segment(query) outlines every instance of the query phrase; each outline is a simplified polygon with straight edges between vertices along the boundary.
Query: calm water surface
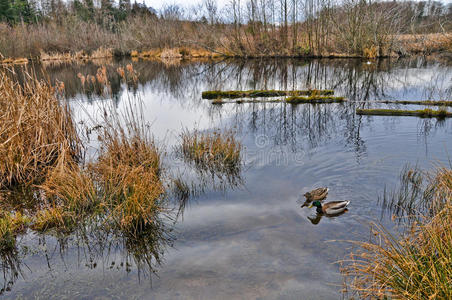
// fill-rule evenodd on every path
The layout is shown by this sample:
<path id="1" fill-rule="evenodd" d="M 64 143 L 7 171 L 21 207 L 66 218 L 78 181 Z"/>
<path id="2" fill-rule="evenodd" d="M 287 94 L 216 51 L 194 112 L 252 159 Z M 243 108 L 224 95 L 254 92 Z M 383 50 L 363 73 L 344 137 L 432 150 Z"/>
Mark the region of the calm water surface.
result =
<path id="1" fill-rule="evenodd" d="M 441 121 L 411 117 L 384 117 L 358 116 L 354 114 L 355 108 L 386 107 L 372 102 L 376 100 L 395 100 L 452 99 L 452 62 L 438 60 L 413 59 L 396 61 L 326 60 L 270 60 L 162 63 L 147 61 L 132 62 L 138 74 L 138 83 L 121 84 L 115 70 L 130 61 L 106 62 L 111 84 L 111 97 L 103 97 L 83 91 L 77 74 L 95 74 L 101 62 L 79 65 L 45 66 L 52 81 L 65 81 L 66 92 L 79 121 L 86 120 L 87 112 L 94 116 L 104 104 L 111 102 L 120 112 L 132 101 L 142 98 L 143 114 L 159 144 L 166 147 L 166 166 L 171 172 L 196 185 L 200 179 L 172 153 L 183 129 L 214 130 L 233 129 L 243 144 L 245 165 L 241 179 L 233 183 L 217 178 L 206 178 L 202 193 L 188 200 L 172 227 L 170 242 L 162 246 L 161 263 L 152 260 L 152 270 L 142 259 L 152 256 L 106 234 L 91 232 L 63 237 L 28 234 L 19 241 L 20 253 L 16 259 L 21 272 L 11 278 L 7 267 L 3 296 L 14 298 L 75 298 L 92 299 L 115 298 L 172 299 L 339 299 L 342 280 L 337 262 L 349 253 L 351 245 L 347 240 L 368 240 L 370 222 L 380 222 L 392 229 L 391 212 L 384 212 L 378 199 L 385 187 L 392 190 L 397 184 L 400 171 L 408 164 L 417 165 L 428 170 L 439 164 L 447 164 L 452 150 L 452 120 Z M 330 89 L 350 100 L 346 104 L 300 105 L 273 103 L 211 105 L 209 101 L 201 99 L 201 91 L 208 90 L 285 89 L 289 90 L 307 88 Z M 304 192 L 326 185 L 330 188 L 328 200 L 351 200 L 349 211 L 339 217 L 315 219 L 315 210 L 301 207 Z M 96 144 L 93 140 L 89 153 L 95 156 Z"/>

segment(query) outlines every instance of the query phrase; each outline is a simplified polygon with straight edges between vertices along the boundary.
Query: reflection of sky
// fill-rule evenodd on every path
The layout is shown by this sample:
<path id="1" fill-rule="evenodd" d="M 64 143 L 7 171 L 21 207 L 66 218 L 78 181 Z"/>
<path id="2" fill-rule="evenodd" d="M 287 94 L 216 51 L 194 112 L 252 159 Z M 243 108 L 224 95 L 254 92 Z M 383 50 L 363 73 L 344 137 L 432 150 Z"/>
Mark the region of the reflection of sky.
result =
<path id="1" fill-rule="evenodd" d="M 90 270 L 77 262 L 79 255 L 72 251 L 65 258 L 64 265 L 56 253 L 52 257 L 52 271 L 47 270 L 45 261 L 36 257 L 32 259 L 30 265 L 39 270 L 13 286 L 13 295 L 68 295 L 171 299 L 223 299 L 278 298 L 337 299 L 341 281 L 336 262 L 347 254 L 350 245 L 339 241 L 368 238 L 368 221 L 380 221 L 381 209 L 376 200 L 386 185 L 390 189 L 396 185 L 400 170 L 408 163 L 429 169 L 436 163 L 446 164 L 448 160 L 447 150 L 452 149 L 452 120 L 440 122 L 409 117 L 359 117 L 354 114 L 355 104 L 315 106 L 300 105 L 295 108 L 281 104 L 238 105 L 228 104 L 221 107 L 212 107 L 207 100 L 201 100 L 199 96 L 188 97 L 169 89 L 165 93 L 165 85 L 150 82 L 142 87 L 145 119 L 152 124 L 152 131 L 159 139 L 174 145 L 181 128 L 193 129 L 234 128 L 245 149 L 246 164 L 244 173 L 245 187 L 224 193 L 210 192 L 190 202 L 177 226 L 175 247 L 167 250 L 164 264 L 159 268 L 158 277 L 153 277 L 152 288 L 147 280 L 138 282 L 136 268 L 127 277 L 124 270 L 108 269 L 111 259 L 121 259 L 121 251 L 113 252 L 109 258 L 100 259 L 98 269 Z M 393 99 L 423 99 L 422 95 L 436 77 L 442 78 L 444 86 L 450 83 L 451 68 L 440 65 L 422 65 L 417 68 L 401 64 L 391 70 L 382 70 L 374 74 L 361 70 L 361 66 L 337 66 L 333 61 L 325 67 L 326 79 L 314 82 L 316 87 L 337 86 L 343 95 L 355 94 L 359 100 L 368 86 L 383 85 L 384 94 Z M 315 227 L 306 217 L 315 215 L 314 211 L 300 207 L 303 193 L 318 186 L 328 186 L 330 190 L 328 200 L 351 200 L 349 212 L 336 218 L 323 218 Z M 242 76 L 237 76 L 235 65 L 228 69 L 203 75 L 202 80 L 182 84 L 181 90 L 202 90 L 225 85 L 234 90 L 239 84 L 261 87 L 265 83 L 256 79 L 252 68 L 245 67 Z M 298 78 L 295 84 L 300 88 L 306 87 L 306 69 L 313 66 L 303 65 L 297 69 Z M 274 77 L 265 78 L 270 89 L 281 85 L 278 72 Z M 122 93 L 117 109 L 122 110 L 127 102 L 127 93 Z M 82 104 L 92 113 L 98 109 L 99 102 Z M 369 99 L 380 97 L 378 92 L 369 94 Z M 383 224 L 390 226 L 389 219 L 382 219 Z M 41 282 L 46 282 L 45 288 L 40 288 Z"/>
<path id="2" fill-rule="evenodd" d="M 388 88 L 392 89 L 393 99 L 402 99 L 419 100 L 434 99 L 451 100 L 452 86 L 452 72 L 450 68 L 432 65 L 432 67 L 427 69 L 411 68 L 397 70 L 393 73 L 396 78 L 401 78 L 398 80 L 390 81 Z M 445 92 L 448 88 L 449 92 Z M 422 90 L 421 94 L 418 90 Z"/>

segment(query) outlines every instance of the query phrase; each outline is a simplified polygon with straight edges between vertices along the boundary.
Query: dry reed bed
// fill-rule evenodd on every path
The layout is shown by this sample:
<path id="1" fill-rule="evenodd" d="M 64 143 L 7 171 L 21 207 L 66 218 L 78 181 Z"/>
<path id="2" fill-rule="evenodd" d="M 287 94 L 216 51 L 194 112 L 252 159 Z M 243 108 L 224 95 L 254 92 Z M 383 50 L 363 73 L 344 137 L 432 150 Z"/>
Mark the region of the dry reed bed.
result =
<path id="1" fill-rule="evenodd" d="M 394 40 L 394 49 L 387 53 L 379 54 L 377 46 L 371 46 L 363 49 L 361 53 L 354 54 L 339 50 L 331 51 L 324 51 L 312 53 L 286 53 L 281 49 L 269 53 L 266 50 L 265 54 L 261 53 L 252 47 L 244 53 L 237 51 L 233 51 L 227 48 L 234 48 L 234 46 L 225 47 L 207 48 L 188 46 L 177 47 L 151 48 L 147 50 L 122 49 L 124 45 L 118 45 L 117 42 L 112 43 L 109 37 L 104 45 L 101 44 L 98 48 L 91 48 L 81 49 L 70 51 L 49 51 L 44 48 L 26 50 L 22 49 L 22 58 L 15 55 L 4 57 L 0 54 L 0 65 L 20 64 L 24 64 L 28 63 L 28 58 L 33 59 L 37 58 L 41 61 L 45 62 L 54 61 L 82 61 L 93 60 L 103 58 L 111 58 L 115 56 L 130 56 L 134 58 L 155 58 L 165 60 L 203 58 L 238 57 L 303 57 L 307 56 L 320 57 L 356 57 L 373 58 L 390 56 L 397 57 L 401 55 L 418 54 L 429 54 L 441 52 L 448 52 L 452 50 L 452 34 L 448 33 L 437 33 L 433 34 L 422 34 L 417 35 L 409 34 L 390 36 L 388 40 Z M 241 42 L 249 46 L 249 40 L 245 40 Z M 335 46 L 329 46 L 326 48 L 335 48 Z M 396 54 L 395 49 L 399 49 Z"/>
<path id="2" fill-rule="evenodd" d="M 74 124 L 72 113 L 65 101 L 56 96 L 65 87 L 61 83 L 56 89 L 28 74 L 22 86 L 14 75 L 1 70 L 0 77 L 0 214 L 0 250 L 7 250 L 14 246 L 16 235 L 26 228 L 41 231 L 52 229 L 69 232 L 86 221 L 100 222 L 133 235 L 159 220 L 159 214 L 165 211 L 165 191 L 162 179 L 161 152 L 156 146 L 146 125 L 130 110 L 121 119 L 111 111 L 103 121 L 99 135 L 101 146 L 98 159 L 88 164 L 81 162 L 83 143 Z M 105 68 L 100 68 L 98 74 L 101 80 L 105 77 Z M 129 65 L 126 69 L 129 77 L 136 75 Z M 126 71 L 117 69 L 121 76 L 126 79 Z"/>
<path id="3" fill-rule="evenodd" d="M 343 262 L 344 266 L 342 270 L 347 279 L 347 287 L 360 298 L 383 299 L 389 298 L 398 299 L 452 299 L 452 177 L 452 170 L 448 168 L 440 168 L 434 175 L 429 177 L 429 182 L 424 191 L 432 196 L 429 206 L 433 214 L 429 217 L 419 216 L 418 221 L 414 222 L 401 237 L 392 235 L 379 225 L 372 229 L 374 236 L 369 242 L 357 242 L 358 250 L 352 253 L 349 260 Z"/>
<path id="4" fill-rule="evenodd" d="M 406 53 L 423 54 L 429 54 L 444 51 L 448 52 L 452 51 L 452 33 L 434 33 L 430 34 L 409 34 L 399 35 L 395 36 L 395 41 Z"/>
<path id="5" fill-rule="evenodd" d="M 108 213 L 111 219 L 120 227 L 126 229 L 131 228 L 133 232 L 137 232 L 156 220 L 159 214 L 165 211 L 165 189 L 161 177 L 162 173 L 161 154 L 148 130 L 134 115 L 130 114 L 130 119 L 125 120 L 125 125 L 121 126 L 118 121 L 106 123 L 101 134 L 101 151 L 97 162 L 88 166 L 98 184 L 103 197 L 102 205 Z"/>
<path id="6" fill-rule="evenodd" d="M 49 167 L 54 167 L 59 158 L 63 157 L 67 160 L 77 161 L 81 153 L 81 143 L 68 106 L 64 101 L 59 101 L 56 96 L 56 89 L 47 84 L 30 77 L 23 85 L 4 71 L 0 71 L 0 188 L 6 188 L 19 183 L 28 184 L 43 182 Z"/>

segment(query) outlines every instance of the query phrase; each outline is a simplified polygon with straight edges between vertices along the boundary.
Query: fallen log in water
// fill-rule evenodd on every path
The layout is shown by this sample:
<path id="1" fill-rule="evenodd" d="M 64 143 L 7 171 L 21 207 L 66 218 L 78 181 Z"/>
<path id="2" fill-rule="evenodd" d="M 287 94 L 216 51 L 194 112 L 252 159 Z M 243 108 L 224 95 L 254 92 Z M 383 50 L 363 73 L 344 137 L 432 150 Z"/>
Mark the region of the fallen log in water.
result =
<path id="1" fill-rule="evenodd" d="M 289 97 L 285 99 L 265 99 L 247 100 L 245 99 L 229 100 L 216 99 L 212 101 L 212 104 L 224 104 L 233 103 L 237 104 L 254 103 L 278 103 L 301 104 L 316 104 L 337 103 L 341 103 L 347 100 L 343 97 L 321 96 L 316 96 L 302 97 L 296 96 L 298 97 Z"/>
<path id="2" fill-rule="evenodd" d="M 286 102 L 289 103 L 293 104 L 310 103 L 314 104 L 331 103 L 341 103 L 346 101 L 344 97 L 321 96 L 319 96 L 313 95 L 313 96 L 306 97 L 294 96 L 286 98 Z"/>
<path id="3" fill-rule="evenodd" d="M 433 110 L 429 109 L 419 110 L 404 110 L 382 109 L 357 109 L 355 114 L 362 115 L 368 115 L 391 116 L 413 116 L 425 118 L 430 118 L 434 117 L 437 118 L 441 118 L 452 117 L 452 113 L 445 110 Z"/>
<path id="4" fill-rule="evenodd" d="M 212 99 L 227 98 L 231 99 L 242 98 L 250 98 L 267 97 L 290 96 L 308 96 L 321 95 L 325 96 L 334 94 L 334 90 L 297 90 L 293 91 L 271 90 L 250 90 L 246 91 L 206 91 L 202 92 L 202 99 Z"/>

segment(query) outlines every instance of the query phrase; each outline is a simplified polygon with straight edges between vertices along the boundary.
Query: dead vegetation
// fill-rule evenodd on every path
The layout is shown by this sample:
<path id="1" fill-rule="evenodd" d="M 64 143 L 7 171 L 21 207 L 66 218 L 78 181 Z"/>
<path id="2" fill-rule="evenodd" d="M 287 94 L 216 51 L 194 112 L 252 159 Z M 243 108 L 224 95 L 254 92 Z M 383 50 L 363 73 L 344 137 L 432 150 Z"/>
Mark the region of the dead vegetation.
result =
<path id="1" fill-rule="evenodd" d="M 161 152 L 155 144 L 149 129 L 131 107 L 123 116 L 119 116 L 112 110 L 106 115 L 98 131 L 101 146 L 97 159 L 86 163 L 81 160 L 84 141 L 77 131 L 71 111 L 65 101 L 57 97 L 62 84 L 54 88 L 28 74 L 24 83 L 20 83 L 13 74 L 3 70 L 0 76 L 0 104 L 2 116 L 0 120 L 0 191 L 1 203 L 0 229 L 2 248 L 7 249 L 14 247 L 16 234 L 27 227 L 40 232 L 51 230 L 68 232 L 86 222 L 101 222 L 104 226 L 114 227 L 134 235 L 154 222 L 158 222 L 161 213 L 166 211 L 165 198 L 165 190 L 162 179 Z M 95 79 L 96 83 L 108 86 L 105 68 L 100 67 Z M 132 67 L 127 66 L 125 71 L 117 70 L 124 80 L 136 78 Z"/>
<path id="2" fill-rule="evenodd" d="M 0 189 L 13 186 L 17 184 L 24 184 L 28 185 L 42 182 L 50 168 L 54 167 L 60 159 L 77 162 L 81 153 L 81 142 L 72 118 L 71 112 L 66 102 L 58 100 L 56 94 L 57 90 L 46 83 L 38 80 L 30 75 L 26 82 L 22 85 L 14 78 L 14 74 L 9 74 L 5 71 L 0 71 Z"/>
<path id="3" fill-rule="evenodd" d="M 236 139 L 232 131 L 222 132 L 217 131 L 204 133 L 194 130 L 196 131 L 190 132 L 186 131 L 181 134 L 181 144 L 180 151 L 185 160 L 195 165 L 198 169 L 215 173 L 235 174 L 240 173 L 242 163 L 241 156 L 242 145 Z"/>
<path id="4" fill-rule="evenodd" d="M 431 213 L 426 216 L 422 215 L 423 209 L 418 210 L 416 221 L 409 226 L 402 236 L 393 235 L 379 225 L 375 225 L 372 229 L 373 237 L 369 242 L 356 242 L 358 249 L 351 254 L 348 260 L 344 261 L 342 271 L 346 278 L 347 290 L 360 298 L 366 298 L 425 299 L 450 299 L 452 295 L 452 226 L 452 170 L 448 168 L 438 168 L 435 174 L 428 175 L 426 184 L 422 185 L 422 175 L 409 170 L 401 177 L 412 182 L 411 188 L 418 190 L 413 192 L 409 189 L 404 189 L 400 192 L 404 195 L 415 195 L 415 197 L 404 197 L 405 201 L 399 203 L 404 207 L 419 208 L 426 207 Z M 411 208 L 409 212 L 415 212 Z M 430 202 L 425 202 L 427 198 Z"/>

